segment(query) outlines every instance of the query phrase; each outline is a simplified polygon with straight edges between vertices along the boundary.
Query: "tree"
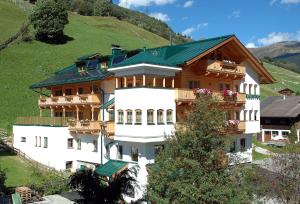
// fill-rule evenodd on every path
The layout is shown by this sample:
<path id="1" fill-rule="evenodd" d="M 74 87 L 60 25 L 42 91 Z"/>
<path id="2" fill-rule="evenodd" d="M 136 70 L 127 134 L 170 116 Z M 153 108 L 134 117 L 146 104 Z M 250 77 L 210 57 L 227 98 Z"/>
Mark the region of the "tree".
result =
<path id="1" fill-rule="evenodd" d="M 112 10 L 112 3 L 108 0 L 97 0 L 94 5 L 94 15 L 97 16 L 110 16 L 110 14 Z"/>
<path id="2" fill-rule="evenodd" d="M 64 40 L 64 36 L 63 32 L 65 25 L 69 23 L 67 10 L 61 1 L 49 0 L 38 0 L 35 7 L 29 17 L 30 20 L 36 32 L 36 39 L 47 42 L 61 42 Z"/>
<path id="3" fill-rule="evenodd" d="M 225 153 L 228 148 L 228 143 L 223 134 L 225 126 L 225 114 L 210 96 L 204 96 L 198 98 L 194 105 L 192 106 L 191 111 L 186 120 L 187 121 L 182 128 L 178 128 L 175 134 L 169 138 L 166 144 L 166 148 L 155 158 L 155 164 L 150 168 L 149 172 L 147 193 L 150 201 L 154 203 L 247 203 L 250 199 L 252 195 L 247 187 L 244 177 L 247 172 L 241 168 L 237 171 L 233 168 L 228 170 Z"/>
<path id="4" fill-rule="evenodd" d="M 4 170 L 0 168 L 0 196 L 1 196 L 6 192 L 6 188 L 5 183 L 7 176 L 6 178 L 6 174 Z"/>
<path id="5" fill-rule="evenodd" d="M 117 175 L 113 178 L 109 180 L 103 177 L 99 177 L 99 175 L 91 170 L 79 170 L 72 175 L 71 174 L 69 185 L 71 189 L 78 190 L 81 196 L 85 199 L 85 203 L 90 204 L 106 203 L 108 204 L 119 203 L 122 199 L 122 195 L 128 195 L 132 192 L 135 181 L 131 175 L 136 173 L 131 170 L 126 170 Z"/>
<path id="6" fill-rule="evenodd" d="M 295 144 L 295 141 L 296 143 L 298 139 L 297 135 L 297 131 L 295 123 L 291 128 L 291 131 L 289 135 L 289 140 L 291 144 Z"/>

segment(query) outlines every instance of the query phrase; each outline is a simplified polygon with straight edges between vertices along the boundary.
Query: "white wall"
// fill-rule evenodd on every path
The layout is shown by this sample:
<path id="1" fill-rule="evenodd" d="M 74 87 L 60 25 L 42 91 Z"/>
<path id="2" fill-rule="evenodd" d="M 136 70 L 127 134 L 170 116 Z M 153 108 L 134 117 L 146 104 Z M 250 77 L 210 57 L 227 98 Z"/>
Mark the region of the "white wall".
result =
<path id="1" fill-rule="evenodd" d="M 236 164 L 237 163 L 245 163 L 252 162 L 252 134 L 245 134 L 235 138 L 235 152 L 229 153 L 228 152 L 229 160 L 229 164 L 232 165 Z M 246 140 L 246 146 L 245 151 L 240 151 L 240 142 L 241 138 L 245 138 Z"/>
<path id="2" fill-rule="evenodd" d="M 170 135 L 174 129 L 174 124 L 166 124 L 166 111 L 169 109 L 173 110 L 173 122 L 176 123 L 176 106 L 174 98 L 175 93 L 174 89 L 145 88 L 130 88 L 126 89 L 115 90 L 115 140 L 121 141 L 144 142 L 153 142 L 164 141 L 164 135 Z M 164 125 L 159 125 L 156 123 L 157 119 L 156 111 L 163 108 L 164 112 Z M 142 110 L 142 125 L 134 125 L 135 119 L 135 112 L 136 108 Z M 154 109 L 154 121 L 155 125 L 147 125 L 147 109 Z M 133 111 L 133 125 L 126 125 L 126 110 L 129 109 Z M 117 124 L 118 120 L 118 110 L 120 109 L 124 111 L 124 124 Z"/>
<path id="3" fill-rule="evenodd" d="M 81 135 L 77 137 L 70 135 L 69 132 L 68 127 L 58 127 L 36 126 L 23 126 L 13 125 L 14 143 L 14 147 L 19 149 L 33 159 L 39 162 L 48 166 L 53 167 L 58 170 L 65 170 L 66 161 L 73 161 L 73 170 L 79 167 L 81 164 L 76 162 L 79 161 L 99 164 L 101 160 L 100 136 L 95 136 Z M 41 147 L 35 147 L 35 136 L 41 137 Z M 73 149 L 68 149 L 67 142 L 67 138 L 73 138 Z M 94 149 L 93 140 L 98 140 L 98 152 L 93 152 Z M 81 138 L 81 148 L 79 151 L 77 148 L 76 138 Z M 48 147 L 44 149 L 44 137 L 48 137 Z M 26 142 L 21 142 L 21 137 L 26 137 Z"/>
<path id="4" fill-rule="evenodd" d="M 243 110 L 247 110 L 246 119 L 246 129 L 245 134 L 252 133 L 259 133 L 260 131 L 260 100 L 258 99 L 247 99 L 244 107 Z M 246 75 L 240 86 L 240 90 L 244 93 L 244 86 L 246 83 L 246 94 L 250 94 L 254 95 L 254 89 L 256 86 L 256 95 L 260 95 L 259 76 L 254 70 L 249 63 L 246 62 L 243 64 L 246 68 Z M 241 115 L 240 116 L 241 120 L 244 120 L 244 111 L 241 111 Z M 256 110 L 257 112 L 257 121 L 254 120 L 254 116 Z M 251 120 L 250 118 L 249 113 L 252 110 Z M 248 89 L 251 84 L 251 90 Z"/>

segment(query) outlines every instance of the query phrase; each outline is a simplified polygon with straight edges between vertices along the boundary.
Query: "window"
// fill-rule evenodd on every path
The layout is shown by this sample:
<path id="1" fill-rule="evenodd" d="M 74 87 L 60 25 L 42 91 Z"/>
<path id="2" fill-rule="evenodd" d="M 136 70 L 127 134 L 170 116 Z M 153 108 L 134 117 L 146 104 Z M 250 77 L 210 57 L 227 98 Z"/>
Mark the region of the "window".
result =
<path id="1" fill-rule="evenodd" d="M 122 120 L 124 120 L 123 116 L 124 118 L 124 114 L 122 110 L 118 110 L 118 122 L 119 124 L 123 124 L 124 121 Z"/>
<path id="2" fill-rule="evenodd" d="M 160 109 L 161 110 L 157 110 L 157 123 L 159 124 L 163 124 L 164 122 L 164 116 L 163 118 L 164 111 Z"/>
<path id="3" fill-rule="evenodd" d="M 62 117 L 62 112 L 54 112 L 54 117 Z"/>
<path id="4" fill-rule="evenodd" d="M 62 96 L 62 90 L 57 90 L 53 93 L 55 93 L 55 96 Z"/>
<path id="5" fill-rule="evenodd" d="M 279 134 L 279 132 L 277 131 L 272 131 L 271 134 L 272 132 L 272 136 L 273 138 L 278 136 Z"/>
<path id="6" fill-rule="evenodd" d="M 257 121 L 258 121 L 258 111 L 256 109 L 254 112 L 254 120 Z"/>
<path id="7" fill-rule="evenodd" d="M 251 109 L 249 112 L 249 121 L 251 121 L 253 119 L 252 116 L 253 111 Z"/>
<path id="8" fill-rule="evenodd" d="M 66 169 L 72 169 L 73 163 L 72 161 L 66 161 Z"/>
<path id="9" fill-rule="evenodd" d="M 65 116 L 70 118 L 75 117 L 75 113 L 73 112 L 67 112 L 66 111 Z"/>
<path id="10" fill-rule="evenodd" d="M 252 92 L 252 84 L 249 84 L 249 94 L 253 93 Z"/>
<path id="11" fill-rule="evenodd" d="M 154 148 L 154 153 L 156 157 L 164 148 L 164 145 L 155 145 Z"/>
<path id="12" fill-rule="evenodd" d="M 93 152 L 97 152 L 98 150 L 98 141 L 97 140 L 93 140 L 93 145 L 94 147 Z"/>
<path id="13" fill-rule="evenodd" d="M 247 110 L 244 110 L 244 121 L 247 121 Z"/>
<path id="14" fill-rule="evenodd" d="M 167 123 L 171 124 L 172 122 L 173 124 L 173 110 L 169 109 L 168 111 L 167 109 Z"/>
<path id="15" fill-rule="evenodd" d="M 127 117 L 126 124 L 132 124 L 132 110 L 128 110 L 126 111 L 127 113 Z"/>
<path id="16" fill-rule="evenodd" d="M 131 150 L 131 160 L 134 161 L 138 161 L 138 148 L 134 147 L 132 147 Z"/>
<path id="17" fill-rule="evenodd" d="M 21 142 L 26 142 L 26 137 L 21 137 Z"/>
<path id="18" fill-rule="evenodd" d="M 37 148 L 38 141 L 38 137 L 36 135 L 35 137 L 35 145 Z"/>
<path id="19" fill-rule="evenodd" d="M 200 88 L 200 82 L 198 81 L 189 81 L 189 89 L 193 89 Z"/>
<path id="20" fill-rule="evenodd" d="M 81 148 L 81 139 L 76 139 L 77 145 L 77 149 L 80 150 Z"/>
<path id="21" fill-rule="evenodd" d="M 37 146 L 41 147 L 41 136 L 39 136 L 39 145 Z"/>
<path id="22" fill-rule="evenodd" d="M 236 150 L 236 141 L 233 141 L 230 146 L 230 153 L 234 153 Z"/>
<path id="23" fill-rule="evenodd" d="M 84 88 L 80 87 L 78 89 L 78 94 L 83 94 L 83 89 Z"/>
<path id="24" fill-rule="evenodd" d="M 287 139 L 289 134 L 291 134 L 287 131 L 282 131 L 282 137 L 286 139 Z"/>
<path id="25" fill-rule="evenodd" d="M 117 159 L 122 160 L 123 158 L 123 146 L 122 145 L 118 145 L 117 152 Z"/>
<path id="26" fill-rule="evenodd" d="M 65 89 L 65 95 L 72 95 L 72 89 Z"/>
<path id="27" fill-rule="evenodd" d="M 220 83 L 219 86 L 219 90 L 222 91 L 224 90 L 224 87 L 222 83 Z"/>
<path id="28" fill-rule="evenodd" d="M 114 115 L 115 117 L 114 110 L 110 110 L 109 112 L 108 110 L 109 116 L 109 121 L 114 121 L 115 120 L 114 117 L 115 119 Z"/>
<path id="29" fill-rule="evenodd" d="M 44 148 L 48 148 L 48 137 L 44 137 Z"/>
<path id="30" fill-rule="evenodd" d="M 246 151 L 246 139 L 245 138 L 241 138 L 240 141 L 240 150 L 241 152 Z"/>
<path id="31" fill-rule="evenodd" d="M 142 111 L 140 110 L 136 110 L 135 112 L 136 116 L 136 120 L 135 123 L 137 124 L 141 124 L 142 122 Z"/>
<path id="32" fill-rule="evenodd" d="M 230 90 L 230 85 L 229 84 L 225 84 L 226 90 Z"/>
<path id="33" fill-rule="evenodd" d="M 153 124 L 154 122 L 154 110 L 147 110 L 147 123 L 149 124 Z"/>
<path id="34" fill-rule="evenodd" d="M 235 111 L 234 114 L 234 119 L 236 120 L 240 120 L 240 115 L 239 111 Z"/>
<path id="35" fill-rule="evenodd" d="M 239 85 L 235 85 L 235 91 L 238 92 L 239 92 Z"/>
<path id="36" fill-rule="evenodd" d="M 258 94 L 257 93 L 257 85 L 254 85 L 254 95 Z"/>
<path id="37" fill-rule="evenodd" d="M 247 88 L 247 84 L 245 82 L 244 87 L 244 88 L 243 92 L 246 93 Z"/>
<path id="38" fill-rule="evenodd" d="M 70 137 L 67 141 L 68 145 L 67 143 L 68 146 L 66 146 L 70 149 L 74 148 L 73 147 L 73 139 L 71 138 Z"/>

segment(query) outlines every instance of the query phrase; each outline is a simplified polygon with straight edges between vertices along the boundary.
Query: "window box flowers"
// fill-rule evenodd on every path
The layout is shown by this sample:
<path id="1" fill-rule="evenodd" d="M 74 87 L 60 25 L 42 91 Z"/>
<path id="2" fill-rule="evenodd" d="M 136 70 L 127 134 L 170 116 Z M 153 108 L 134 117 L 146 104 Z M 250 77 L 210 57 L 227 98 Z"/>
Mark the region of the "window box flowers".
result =
<path id="1" fill-rule="evenodd" d="M 229 127 L 237 127 L 239 125 L 240 121 L 238 120 L 227 120 L 226 122 L 226 126 Z"/>
<path id="2" fill-rule="evenodd" d="M 224 90 L 223 93 L 224 99 L 227 100 L 232 100 L 236 98 L 237 96 L 237 92 L 236 92 L 229 90 Z"/>
<path id="3" fill-rule="evenodd" d="M 204 88 L 196 88 L 198 89 L 194 89 L 194 94 L 197 96 L 203 95 L 210 96 L 212 95 L 212 91 L 210 89 Z"/>

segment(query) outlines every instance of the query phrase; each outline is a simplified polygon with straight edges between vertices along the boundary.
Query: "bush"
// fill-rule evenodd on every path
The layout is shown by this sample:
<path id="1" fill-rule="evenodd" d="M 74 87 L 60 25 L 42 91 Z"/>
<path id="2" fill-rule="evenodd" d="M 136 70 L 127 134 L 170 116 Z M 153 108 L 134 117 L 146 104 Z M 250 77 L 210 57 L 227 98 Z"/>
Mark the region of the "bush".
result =
<path id="1" fill-rule="evenodd" d="M 36 38 L 41 41 L 50 42 L 58 42 L 62 40 L 63 40 L 63 32 L 65 25 L 69 23 L 68 18 L 68 14 L 66 9 L 63 4 L 59 1 L 51 0 L 38 0 L 36 4 L 36 6 L 33 11 L 30 15 L 29 18 L 36 32 Z"/>
<path id="2" fill-rule="evenodd" d="M 112 4 L 106 0 L 97 0 L 94 5 L 94 15 L 97 16 L 110 16 L 112 9 Z"/>
<path id="3" fill-rule="evenodd" d="M 7 178 L 6 175 L 5 171 L 0 167 L 0 196 L 4 195 L 6 191 L 6 189 L 5 182 Z"/>

